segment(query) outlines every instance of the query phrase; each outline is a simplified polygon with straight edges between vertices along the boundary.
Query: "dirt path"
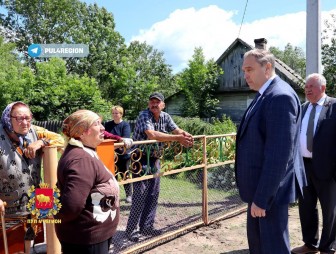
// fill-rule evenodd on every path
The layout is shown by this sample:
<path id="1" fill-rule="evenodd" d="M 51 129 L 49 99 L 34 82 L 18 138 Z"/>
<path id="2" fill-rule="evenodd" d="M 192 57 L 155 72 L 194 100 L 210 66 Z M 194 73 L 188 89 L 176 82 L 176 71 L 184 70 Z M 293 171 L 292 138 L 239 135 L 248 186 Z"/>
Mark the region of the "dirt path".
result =
<path id="1" fill-rule="evenodd" d="M 174 239 L 153 249 L 149 250 L 143 253 L 160 254 L 169 254 L 167 253 L 182 254 L 245 254 L 249 254 L 246 233 L 246 213 L 241 214 L 231 218 L 217 222 L 206 227 L 199 228 L 189 233 Z M 301 238 L 301 230 L 298 212 L 298 206 L 290 207 L 289 214 L 289 227 L 291 247 L 297 246 L 302 244 Z"/>
<path id="2" fill-rule="evenodd" d="M 148 254 L 225 254 L 249 254 L 246 233 L 246 213 L 241 214 L 212 224 L 207 227 L 203 227 L 196 229 L 189 233 L 181 236 L 147 251 L 142 252 Z M 298 212 L 298 206 L 290 207 L 289 214 L 289 227 L 291 248 L 302 244 L 301 238 L 301 230 Z M 45 254 L 46 248 L 45 244 L 41 245 L 36 248 L 38 254 Z M 32 249 L 31 253 L 34 253 Z"/>

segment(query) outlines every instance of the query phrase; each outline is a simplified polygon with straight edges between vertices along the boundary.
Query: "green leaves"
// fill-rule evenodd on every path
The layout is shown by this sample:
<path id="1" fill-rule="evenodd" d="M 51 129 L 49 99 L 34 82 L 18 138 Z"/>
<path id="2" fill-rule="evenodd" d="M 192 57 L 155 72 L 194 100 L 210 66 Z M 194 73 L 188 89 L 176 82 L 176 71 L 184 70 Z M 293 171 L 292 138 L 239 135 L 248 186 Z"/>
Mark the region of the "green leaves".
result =
<path id="1" fill-rule="evenodd" d="M 327 81 L 327 93 L 331 96 L 336 96 L 336 24 L 335 26 L 336 20 L 336 15 L 332 14 L 331 18 L 333 22 L 330 22 L 326 21 L 326 26 L 327 28 L 323 31 L 323 35 L 322 54 L 323 73 Z"/>
<path id="2" fill-rule="evenodd" d="M 219 100 L 215 97 L 216 91 L 219 85 L 217 79 L 220 74 L 222 74 L 222 69 L 215 63 L 213 59 L 206 61 L 203 52 L 202 48 L 195 48 L 194 54 L 191 60 L 189 60 L 189 64 L 187 68 L 178 76 L 178 83 L 181 87 L 186 98 L 186 99 L 182 107 L 183 116 L 192 117 L 209 117 L 216 116 L 216 112 L 219 102 Z"/>
<path id="3" fill-rule="evenodd" d="M 289 43 L 288 43 L 283 51 L 278 48 L 274 47 L 270 47 L 269 51 L 273 53 L 275 57 L 281 60 L 299 74 L 300 74 L 301 77 L 305 77 L 306 73 L 306 63 L 305 54 L 301 48 L 299 47 L 294 47 Z"/>

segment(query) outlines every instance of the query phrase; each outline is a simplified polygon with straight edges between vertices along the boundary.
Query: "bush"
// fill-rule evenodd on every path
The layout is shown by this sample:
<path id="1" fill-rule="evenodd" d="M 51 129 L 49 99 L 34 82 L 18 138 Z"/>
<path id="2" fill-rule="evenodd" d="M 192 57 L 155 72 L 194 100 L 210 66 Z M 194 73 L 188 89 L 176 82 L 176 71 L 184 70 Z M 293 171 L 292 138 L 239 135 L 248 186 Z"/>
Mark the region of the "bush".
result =
<path id="1" fill-rule="evenodd" d="M 230 118 L 223 115 L 222 119 L 213 118 L 209 120 L 212 123 L 206 122 L 204 121 L 199 118 L 185 118 L 177 116 L 173 116 L 173 118 L 175 122 L 179 127 L 180 128 L 188 132 L 193 135 L 206 135 L 225 134 L 233 132 L 236 132 L 237 128 L 236 126 Z"/>
<path id="2" fill-rule="evenodd" d="M 211 123 L 203 121 L 199 118 L 184 118 L 176 116 L 173 116 L 175 123 L 182 129 L 193 135 L 209 135 L 224 134 L 236 132 L 236 126 L 229 117 L 223 116 L 222 119 L 210 119 Z M 233 170 L 227 165 L 211 171 L 209 179 L 209 187 L 223 189 L 223 186 L 227 186 L 224 188 L 231 188 L 234 178 Z M 221 158 L 219 158 L 219 154 L 212 159 L 208 158 L 208 163 L 216 163 L 223 160 L 230 160 L 234 158 L 235 148 L 234 140 L 230 137 L 226 137 L 220 142 L 228 142 L 229 146 L 225 151 Z M 186 178 L 190 181 L 193 182 L 201 177 L 203 169 L 191 170 L 193 171 L 182 172 L 181 176 Z M 211 144 L 207 144 L 208 155 L 218 152 L 219 153 L 219 139 Z M 166 155 L 166 160 L 174 160 L 174 151 L 170 150 Z M 186 166 L 190 166 L 192 165 L 179 164 L 175 164 L 176 169 Z M 198 157 L 204 155 L 200 154 L 191 155 L 191 156 Z M 182 161 L 185 161 L 185 154 L 182 154 L 183 158 Z M 198 185 L 202 183 L 202 181 L 198 181 Z M 192 151 L 193 153 L 198 151 Z"/>

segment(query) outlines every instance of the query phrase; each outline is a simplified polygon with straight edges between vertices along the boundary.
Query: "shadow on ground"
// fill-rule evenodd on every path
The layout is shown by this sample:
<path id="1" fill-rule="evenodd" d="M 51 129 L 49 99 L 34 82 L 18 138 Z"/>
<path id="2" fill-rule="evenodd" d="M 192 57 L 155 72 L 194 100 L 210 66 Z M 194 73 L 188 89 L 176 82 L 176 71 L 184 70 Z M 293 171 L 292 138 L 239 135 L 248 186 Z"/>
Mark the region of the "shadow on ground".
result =
<path id="1" fill-rule="evenodd" d="M 243 249 L 245 250 L 237 250 L 226 252 L 220 253 L 223 254 L 249 254 L 249 250 L 247 249 Z"/>

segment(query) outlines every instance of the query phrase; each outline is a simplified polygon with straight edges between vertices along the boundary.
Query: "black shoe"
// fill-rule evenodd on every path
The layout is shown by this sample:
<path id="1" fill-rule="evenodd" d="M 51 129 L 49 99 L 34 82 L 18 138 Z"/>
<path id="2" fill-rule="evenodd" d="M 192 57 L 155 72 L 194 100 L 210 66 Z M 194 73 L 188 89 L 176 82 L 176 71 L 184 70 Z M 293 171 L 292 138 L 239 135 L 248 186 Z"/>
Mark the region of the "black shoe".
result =
<path id="1" fill-rule="evenodd" d="M 153 227 L 149 228 L 147 228 L 140 231 L 141 234 L 145 236 L 154 236 L 162 234 L 164 232 L 161 230 L 156 229 Z"/>
<path id="2" fill-rule="evenodd" d="M 125 232 L 125 235 L 128 240 L 134 242 L 138 242 L 140 238 L 140 236 L 138 232 L 132 233 Z"/>

